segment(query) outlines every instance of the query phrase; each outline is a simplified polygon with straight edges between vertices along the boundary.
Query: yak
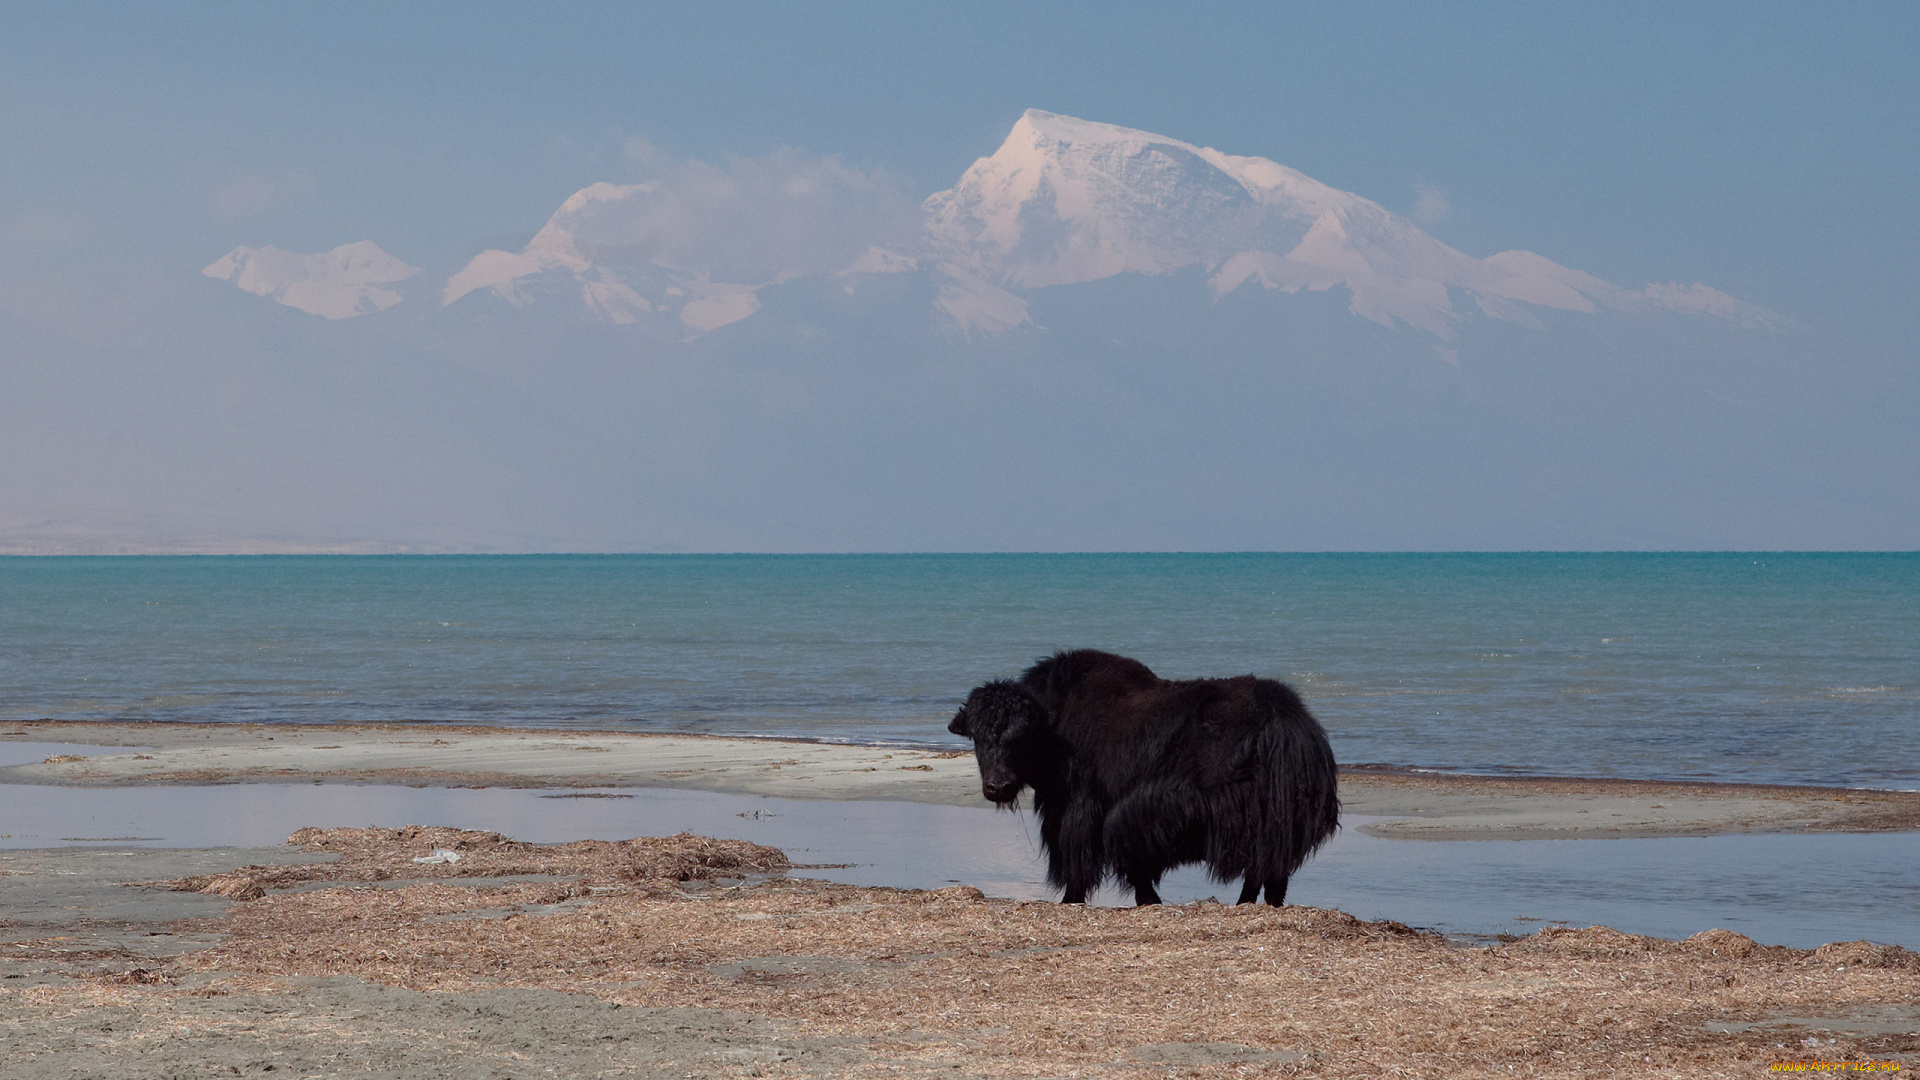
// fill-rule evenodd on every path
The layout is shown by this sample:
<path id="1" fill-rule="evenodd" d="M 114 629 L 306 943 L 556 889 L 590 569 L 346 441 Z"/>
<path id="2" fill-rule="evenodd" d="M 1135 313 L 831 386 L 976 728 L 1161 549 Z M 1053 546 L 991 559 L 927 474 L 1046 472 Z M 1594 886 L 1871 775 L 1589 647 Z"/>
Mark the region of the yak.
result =
<path id="1" fill-rule="evenodd" d="M 973 689 L 948 729 L 973 741 L 984 798 L 1002 807 L 1014 807 L 1022 790 L 1031 787 L 1051 884 L 1063 890 L 1063 903 L 1082 903 L 1109 875 L 1130 885 L 1140 906 L 1159 902 L 1157 886 L 1165 871 L 1177 865 L 1203 862 L 1216 880 L 1245 879 L 1238 903 L 1254 903 L 1263 888 L 1268 905 L 1283 906 L 1289 877 L 1338 827 L 1337 769 L 1326 733 L 1292 689 L 1278 681 L 1248 677 L 1164 681 L 1139 661 L 1096 650 L 1061 651 L 1036 663 L 1017 679 L 992 681 Z"/>

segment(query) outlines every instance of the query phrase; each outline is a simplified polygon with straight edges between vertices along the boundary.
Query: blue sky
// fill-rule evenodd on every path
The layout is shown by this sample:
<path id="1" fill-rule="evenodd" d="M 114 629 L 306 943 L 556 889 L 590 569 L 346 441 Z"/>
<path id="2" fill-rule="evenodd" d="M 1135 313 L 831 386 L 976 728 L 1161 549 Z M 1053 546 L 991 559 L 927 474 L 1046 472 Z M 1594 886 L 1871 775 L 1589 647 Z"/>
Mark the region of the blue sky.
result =
<path id="1" fill-rule="evenodd" d="M 368 237 L 415 265 L 441 265 L 532 232 L 573 189 L 631 171 L 621 147 L 638 137 L 669 154 L 715 161 L 795 146 L 894 174 L 920 195 L 945 187 L 1029 106 L 1134 126 L 1235 153 L 1263 155 L 1422 219 L 1435 235 L 1476 256 L 1521 247 L 1617 281 L 1700 280 L 1870 347 L 1904 350 L 1916 341 L 1913 178 L 1920 173 L 1920 9 L 1911 4 L 1742 4 L 1194 5 L 493 5 L 7 5 L 0 42 L 0 210 L 7 218 L 4 290 L 15 313 L 45 294 L 48 272 L 70 283 L 127 275 L 152 290 L 172 270 L 195 270 L 237 243 L 317 250 Z"/>

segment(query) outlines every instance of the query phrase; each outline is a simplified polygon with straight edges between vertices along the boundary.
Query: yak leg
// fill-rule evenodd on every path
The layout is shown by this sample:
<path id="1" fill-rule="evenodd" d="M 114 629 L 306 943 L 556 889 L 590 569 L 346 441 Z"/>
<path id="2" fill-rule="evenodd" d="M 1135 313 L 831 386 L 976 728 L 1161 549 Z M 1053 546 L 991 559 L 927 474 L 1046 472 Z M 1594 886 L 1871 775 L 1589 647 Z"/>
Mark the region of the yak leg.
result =
<path id="1" fill-rule="evenodd" d="M 1087 799 L 1069 804 L 1062 816 L 1060 829 L 1050 851 L 1052 880 L 1063 888 L 1062 903 L 1084 904 L 1093 890 L 1097 888 L 1106 871 L 1105 853 L 1102 842 L 1102 827 L 1105 815 L 1101 807 Z"/>
<path id="2" fill-rule="evenodd" d="M 1143 906 L 1161 903 L 1156 887 L 1166 869 L 1198 855 L 1201 845 L 1195 834 L 1199 813 L 1188 793 L 1176 787 L 1150 786 L 1135 790 L 1117 802 L 1107 816 L 1104 828 L 1105 849 L 1113 866 L 1135 891 L 1136 905 Z"/>
<path id="3" fill-rule="evenodd" d="M 1288 883 L 1288 877 L 1283 875 L 1269 880 L 1265 884 L 1266 901 L 1268 905 L 1275 907 L 1284 907 Z"/>
<path id="4" fill-rule="evenodd" d="M 1279 907 L 1284 906 L 1289 877 L 1284 875 L 1265 880 L 1266 901 L 1270 906 Z M 1244 881 L 1242 890 L 1237 903 L 1242 905 L 1254 903 L 1258 900 L 1263 883 L 1260 878 L 1249 874 Z"/>

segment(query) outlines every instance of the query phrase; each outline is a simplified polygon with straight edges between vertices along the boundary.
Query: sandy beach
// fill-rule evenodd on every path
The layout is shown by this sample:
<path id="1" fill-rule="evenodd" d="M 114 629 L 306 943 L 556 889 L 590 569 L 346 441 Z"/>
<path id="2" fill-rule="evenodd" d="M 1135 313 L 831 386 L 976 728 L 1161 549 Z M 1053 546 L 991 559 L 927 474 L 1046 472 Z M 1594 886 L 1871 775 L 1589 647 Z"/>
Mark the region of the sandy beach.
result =
<path id="1" fill-rule="evenodd" d="M 1806 950 L 1767 946 L 1721 929 L 1678 942 L 1571 926 L 1467 947 L 1434 934 L 1309 906 L 1233 908 L 1206 902 L 1135 911 L 992 899 L 965 885 L 930 892 L 810 881 L 775 848 L 695 837 L 534 845 L 492 833 L 412 828 L 301 830 L 284 847 L 212 850 L 73 848 L 0 852 L 0 1023 L 8 1031 L 10 1074 L 25 1077 L 227 1075 L 981 1076 L 1752 1076 L 1781 1063 L 1912 1061 L 1920 1047 L 1920 956 L 1896 947 L 1853 941 Z M 759 739 L 406 726 L 324 727 L 40 722 L 7 726 L 0 740 L 123 748 L 0 769 L 0 782 L 76 786 L 371 782 L 455 786 L 679 788 L 791 798 L 980 805 L 971 755 Z M 1909 793 L 1618 781 L 1494 779 L 1377 768 L 1345 772 L 1341 799 L 1380 836 L 1436 841 L 1896 830 L 1920 824 L 1920 796 Z"/>
<path id="2" fill-rule="evenodd" d="M 0 782 L 78 786 L 257 783 L 390 783 L 451 786 L 671 788 L 800 799 L 905 801 L 960 806 L 983 806 L 972 754 L 774 739 L 436 726 L 264 725 L 37 721 L 0 728 L 0 741 L 67 742 L 135 750 L 0 768 Z M 1581 779 L 1493 778 L 1375 767 L 1343 770 L 1339 794 L 1346 814 L 1384 819 L 1364 827 L 1377 836 L 1444 841 L 1698 836 L 1748 832 L 1870 832 L 1920 829 L 1920 793 L 1803 787 Z"/>

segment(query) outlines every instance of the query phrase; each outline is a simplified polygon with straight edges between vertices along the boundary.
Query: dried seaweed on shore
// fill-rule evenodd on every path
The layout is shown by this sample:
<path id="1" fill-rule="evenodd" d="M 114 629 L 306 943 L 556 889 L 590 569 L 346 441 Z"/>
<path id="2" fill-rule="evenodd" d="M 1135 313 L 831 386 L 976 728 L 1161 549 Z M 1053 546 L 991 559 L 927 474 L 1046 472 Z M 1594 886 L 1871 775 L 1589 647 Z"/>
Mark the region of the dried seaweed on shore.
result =
<path id="1" fill-rule="evenodd" d="M 368 828 L 300 829 L 287 842 L 304 850 L 337 855 L 332 862 L 269 866 L 250 865 L 229 872 L 162 881 L 130 882 L 128 886 L 204 893 L 244 901 L 257 900 L 268 892 L 311 882 L 378 881 L 417 879 L 534 876 L 573 877 L 585 883 L 662 879 L 677 882 L 776 874 L 793 867 L 781 850 L 738 840 L 724 840 L 684 833 L 668 837 L 542 845 L 523 843 L 492 832 L 409 825 L 398 829 Z M 419 861 L 434 851 L 453 852 L 458 858 L 439 862 Z"/>
<path id="2" fill-rule="evenodd" d="M 1597 1076 L 1683 1072 L 1691 1076 L 1750 1076 L 1777 1060 L 1889 1060 L 1920 1053 L 1920 961 L 1907 950 L 1862 941 L 1802 950 L 1762 945 L 1720 929 L 1678 943 L 1600 928 L 1553 928 L 1510 943 L 1465 949 L 1432 934 L 1321 909 L 1192 905 L 1126 910 L 989 900 L 971 888 L 922 891 L 864 888 L 777 877 L 749 884 L 741 878 L 789 865 L 776 850 L 683 836 L 609 844 L 523 845 L 494 834 L 436 830 L 302 830 L 302 846 L 342 854 L 331 866 L 342 886 L 268 894 L 221 919 L 225 943 L 178 960 L 180 970 L 232 973 L 233 985 L 267 991 L 293 976 L 347 975 L 414 990 L 471 992 L 503 987 L 571 991 L 630 1006 L 721 1009 L 773 1018 L 810 1037 L 854 1040 L 872 1060 L 848 1075 L 938 1071 L 961 1064 L 969 1075 L 1212 1075 Z M 348 884 L 369 869 L 424 878 L 402 887 Z M 410 861 L 432 845 L 463 852 L 459 864 L 423 867 Z M 573 869 L 571 882 L 474 880 Z"/>

